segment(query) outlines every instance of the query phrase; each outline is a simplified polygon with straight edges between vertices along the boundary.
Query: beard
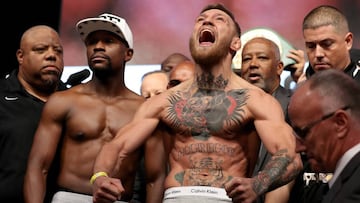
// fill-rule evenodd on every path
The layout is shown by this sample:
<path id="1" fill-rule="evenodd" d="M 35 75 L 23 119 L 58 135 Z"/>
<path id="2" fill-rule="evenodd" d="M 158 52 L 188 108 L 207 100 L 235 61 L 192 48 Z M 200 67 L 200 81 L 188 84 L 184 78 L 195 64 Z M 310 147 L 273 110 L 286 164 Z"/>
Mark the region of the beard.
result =
<path id="1" fill-rule="evenodd" d="M 112 63 L 109 61 L 110 62 L 105 65 L 106 66 L 96 67 L 100 65 L 94 65 L 90 63 L 89 63 L 90 65 L 89 66 L 95 76 L 100 79 L 105 79 L 114 74 L 113 68 L 112 67 Z"/>
<path id="2" fill-rule="evenodd" d="M 35 82 L 31 84 L 37 89 L 44 93 L 45 94 L 50 94 L 54 92 L 58 87 L 60 83 L 60 76 L 56 75 L 46 74 L 48 75 L 40 75 L 36 76 L 37 80 L 36 78 Z"/>
<path id="3" fill-rule="evenodd" d="M 220 63 L 226 56 L 229 52 L 230 42 L 219 42 L 217 46 L 205 47 L 196 47 L 196 42 L 198 41 L 194 38 L 196 37 L 191 37 L 189 41 L 189 44 L 191 55 L 195 62 L 200 65 L 209 66 Z"/>

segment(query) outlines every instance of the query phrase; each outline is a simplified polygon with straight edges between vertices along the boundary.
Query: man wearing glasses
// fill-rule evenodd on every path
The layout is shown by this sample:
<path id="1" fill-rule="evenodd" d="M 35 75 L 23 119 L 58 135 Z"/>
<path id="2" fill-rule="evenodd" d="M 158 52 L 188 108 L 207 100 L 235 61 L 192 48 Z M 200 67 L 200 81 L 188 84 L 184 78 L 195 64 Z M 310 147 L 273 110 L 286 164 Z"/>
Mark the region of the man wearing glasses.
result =
<path id="1" fill-rule="evenodd" d="M 360 87 L 357 82 L 343 72 L 333 69 L 319 71 L 297 88 L 290 100 L 288 111 L 290 120 L 297 140 L 297 144 L 296 151 L 300 153 L 305 152 L 308 158 L 308 161 L 313 171 L 321 173 L 333 173 L 333 177 L 328 182 L 329 190 L 323 198 L 321 202 L 360 202 L 360 104 Z"/>

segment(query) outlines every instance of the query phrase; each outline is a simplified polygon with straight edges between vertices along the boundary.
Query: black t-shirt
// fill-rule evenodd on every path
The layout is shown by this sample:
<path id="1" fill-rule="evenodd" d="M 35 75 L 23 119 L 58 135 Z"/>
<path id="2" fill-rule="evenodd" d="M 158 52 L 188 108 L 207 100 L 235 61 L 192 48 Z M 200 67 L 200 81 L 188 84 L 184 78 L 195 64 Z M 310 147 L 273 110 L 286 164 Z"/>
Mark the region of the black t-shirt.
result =
<path id="1" fill-rule="evenodd" d="M 23 203 L 23 181 L 26 170 L 28 157 L 30 152 L 34 136 L 41 114 L 43 107 L 45 103 L 39 99 L 26 92 L 20 84 L 17 78 L 17 70 L 14 70 L 7 79 L 0 79 L 0 202 Z"/>

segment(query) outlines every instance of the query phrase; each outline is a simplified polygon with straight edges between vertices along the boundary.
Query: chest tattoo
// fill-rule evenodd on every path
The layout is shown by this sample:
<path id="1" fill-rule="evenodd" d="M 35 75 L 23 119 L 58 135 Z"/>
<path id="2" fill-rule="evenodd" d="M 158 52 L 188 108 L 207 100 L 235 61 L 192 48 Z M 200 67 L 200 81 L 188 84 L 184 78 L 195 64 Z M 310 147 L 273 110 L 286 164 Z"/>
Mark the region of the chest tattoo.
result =
<path id="1" fill-rule="evenodd" d="M 232 90 L 230 91 L 218 90 L 200 89 L 190 96 L 184 93 L 175 93 L 170 99 L 171 106 L 168 112 L 168 117 L 172 125 L 177 129 L 179 129 L 185 133 L 190 133 L 195 139 L 206 140 L 213 134 L 224 133 L 236 126 L 242 125 L 244 120 L 245 112 L 242 107 L 245 105 L 248 98 L 247 90 L 243 89 Z"/>

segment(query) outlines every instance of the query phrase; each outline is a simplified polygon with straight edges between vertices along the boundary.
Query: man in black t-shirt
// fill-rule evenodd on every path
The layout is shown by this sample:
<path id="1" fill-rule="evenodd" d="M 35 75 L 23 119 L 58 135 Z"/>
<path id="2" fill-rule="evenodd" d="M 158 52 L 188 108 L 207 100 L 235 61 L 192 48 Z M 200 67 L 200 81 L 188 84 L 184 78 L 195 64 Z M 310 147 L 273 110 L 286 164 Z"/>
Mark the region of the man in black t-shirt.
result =
<path id="1" fill-rule="evenodd" d="M 51 27 L 42 25 L 32 27 L 25 31 L 21 39 L 19 48 L 16 53 L 17 58 L 19 65 L 8 77 L 0 80 L 0 181 L 0 202 L 23 203 L 23 180 L 27 164 L 28 157 L 32 143 L 35 130 L 36 130 L 42 109 L 49 96 L 57 90 L 66 88 L 60 79 L 64 68 L 63 55 L 63 48 L 58 33 Z"/>

